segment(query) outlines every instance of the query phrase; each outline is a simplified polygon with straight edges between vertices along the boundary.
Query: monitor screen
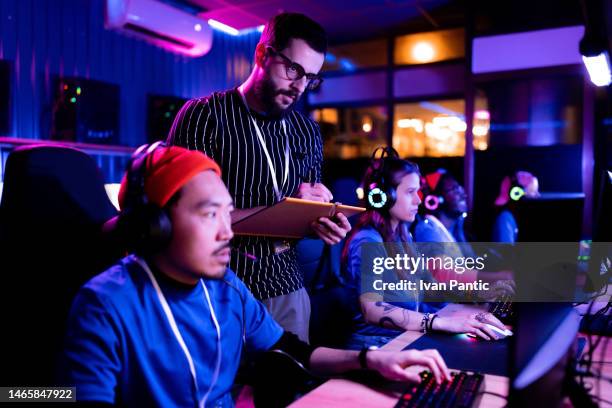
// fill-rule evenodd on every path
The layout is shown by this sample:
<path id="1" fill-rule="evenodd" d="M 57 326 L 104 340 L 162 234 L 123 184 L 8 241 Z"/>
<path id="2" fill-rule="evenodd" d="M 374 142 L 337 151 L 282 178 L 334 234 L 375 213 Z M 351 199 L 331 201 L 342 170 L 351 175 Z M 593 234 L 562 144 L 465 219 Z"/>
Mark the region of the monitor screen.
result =
<path id="1" fill-rule="evenodd" d="M 119 144 L 119 119 L 120 99 L 119 86 L 114 84 L 82 78 L 74 78 L 58 77 L 55 81 L 55 92 L 52 109 L 51 139 L 58 140 L 97 144 Z"/>
<path id="2" fill-rule="evenodd" d="M 597 199 L 594 227 L 594 241 L 603 242 L 612 242 L 612 167 L 603 171 L 600 178 L 600 184 Z"/>
<path id="3" fill-rule="evenodd" d="M 149 144 L 161 140 L 165 141 L 169 132 L 175 117 L 178 112 L 188 99 L 174 96 L 154 95 L 148 95 L 147 108 L 147 131 Z"/>
<path id="4" fill-rule="evenodd" d="M 586 292 L 596 292 L 606 287 L 612 274 L 612 168 L 603 170 L 601 175 L 595 210 L 593 241 L 588 243 L 588 253 L 585 260 L 588 261 L 586 266 L 587 274 L 584 288 Z"/>
<path id="5" fill-rule="evenodd" d="M 516 303 L 515 308 L 517 316 L 517 320 L 511 345 L 511 381 L 510 406 L 559 406 L 563 398 L 563 387 L 564 381 L 573 350 L 573 346 L 580 322 L 580 316 L 572 309 L 571 304 L 563 303 Z"/>
<path id="6" fill-rule="evenodd" d="M 582 215 L 584 203 L 583 194 L 547 194 L 543 193 L 540 199 L 521 199 L 518 203 L 516 217 L 519 233 L 518 240 L 522 242 L 577 242 L 581 239 L 582 221 Z"/>

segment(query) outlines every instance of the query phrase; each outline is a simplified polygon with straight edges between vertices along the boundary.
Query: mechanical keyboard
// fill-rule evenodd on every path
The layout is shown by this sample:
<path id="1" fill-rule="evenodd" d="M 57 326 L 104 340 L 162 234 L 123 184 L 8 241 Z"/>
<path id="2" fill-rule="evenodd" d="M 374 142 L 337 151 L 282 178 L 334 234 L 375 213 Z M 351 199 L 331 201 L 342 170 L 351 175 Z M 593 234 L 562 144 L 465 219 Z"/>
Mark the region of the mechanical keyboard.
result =
<path id="1" fill-rule="evenodd" d="M 498 318 L 502 323 L 511 325 L 514 323 L 515 315 L 511 297 L 503 297 L 500 301 L 490 303 L 488 311 Z"/>
<path id="2" fill-rule="evenodd" d="M 452 373 L 452 380 L 437 384 L 434 375 L 428 371 L 424 371 L 420 373 L 422 383 L 409 385 L 395 406 L 395 408 L 415 408 L 419 407 L 436 408 L 466 408 L 471 407 L 479 393 L 484 377 L 482 374 L 470 374 L 466 372 L 458 372 Z"/>

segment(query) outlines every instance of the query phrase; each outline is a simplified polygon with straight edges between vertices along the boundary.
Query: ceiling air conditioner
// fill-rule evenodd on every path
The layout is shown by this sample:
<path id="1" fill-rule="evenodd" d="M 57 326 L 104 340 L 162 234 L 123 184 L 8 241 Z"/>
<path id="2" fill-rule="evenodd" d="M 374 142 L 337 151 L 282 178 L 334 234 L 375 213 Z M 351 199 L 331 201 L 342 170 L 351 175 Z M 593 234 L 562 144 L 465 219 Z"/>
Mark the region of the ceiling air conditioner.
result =
<path id="1" fill-rule="evenodd" d="M 192 56 L 203 56 L 211 49 L 213 37 L 212 30 L 207 21 L 158 1 L 150 0 L 106 0 L 106 27 L 129 32 L 147 40 L 161 47 Z"/>

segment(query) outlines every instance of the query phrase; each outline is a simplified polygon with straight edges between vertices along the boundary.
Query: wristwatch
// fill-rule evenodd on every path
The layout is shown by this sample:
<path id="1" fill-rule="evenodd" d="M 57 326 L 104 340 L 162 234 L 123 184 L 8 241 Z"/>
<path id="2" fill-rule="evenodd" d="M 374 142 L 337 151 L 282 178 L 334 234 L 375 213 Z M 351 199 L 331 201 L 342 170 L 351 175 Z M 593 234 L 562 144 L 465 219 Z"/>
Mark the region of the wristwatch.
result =
<path id="1" fill-rule="evenodd" d="M 379 348 L 376 346 L 368 346 L 370 347 L 365 347 L 361 349 L 358 355 L 359 364 L 361 369 L 368 369 L 367 365 L 366 356 L 367 352 L 372 350 L 376 350 Z"/>

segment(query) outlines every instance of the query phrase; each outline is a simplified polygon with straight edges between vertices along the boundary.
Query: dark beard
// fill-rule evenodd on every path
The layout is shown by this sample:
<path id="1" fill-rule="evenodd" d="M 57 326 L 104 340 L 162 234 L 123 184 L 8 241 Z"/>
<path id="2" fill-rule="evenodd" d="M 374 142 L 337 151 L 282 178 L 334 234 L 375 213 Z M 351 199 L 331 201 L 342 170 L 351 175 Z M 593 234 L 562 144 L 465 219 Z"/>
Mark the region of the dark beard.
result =
<path id="1" fill-rule="evenodd" d="M 265 111 L 261 112 L 267 116 L 276 117 L 281 116 L 293 109 L 297 99 L 286 109 L 282 109 L 278 107 L 274 100 L 278 94 L 286 94 L 282 91 L 276 91 L 270 78 L 264 78 L 261 82 L 254 87 L 255 94 L 264 107 Z"/>

